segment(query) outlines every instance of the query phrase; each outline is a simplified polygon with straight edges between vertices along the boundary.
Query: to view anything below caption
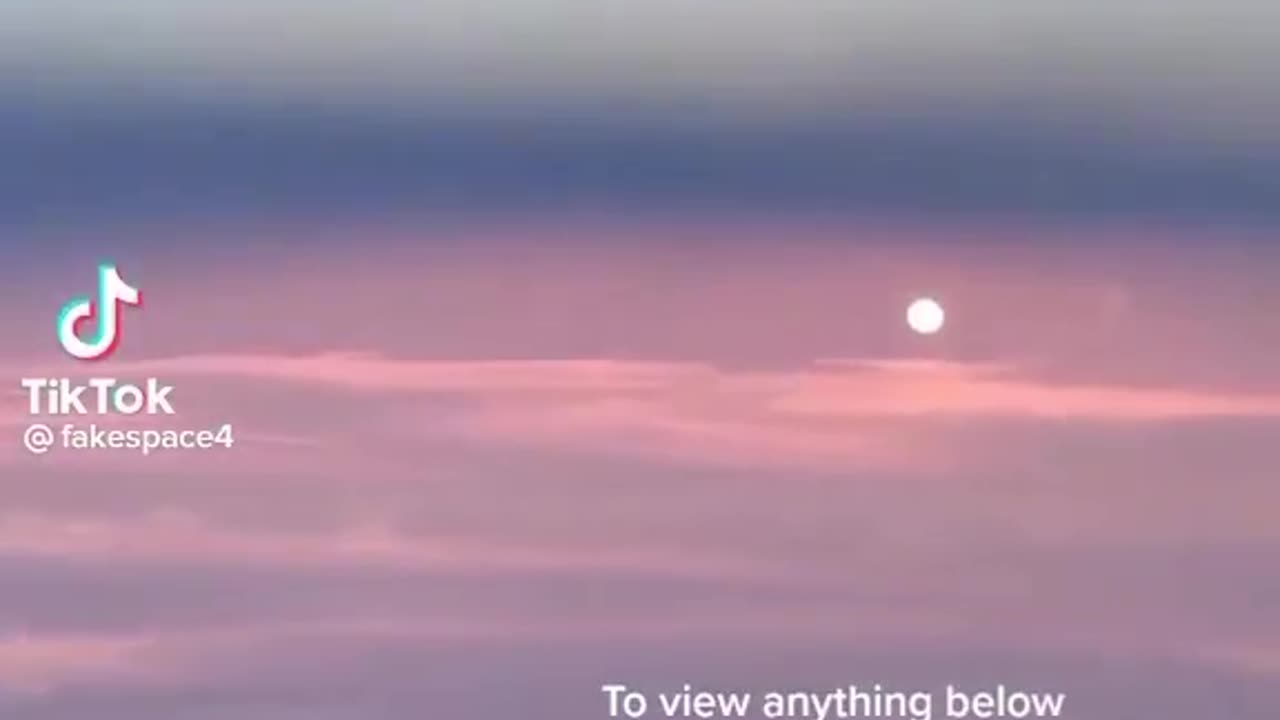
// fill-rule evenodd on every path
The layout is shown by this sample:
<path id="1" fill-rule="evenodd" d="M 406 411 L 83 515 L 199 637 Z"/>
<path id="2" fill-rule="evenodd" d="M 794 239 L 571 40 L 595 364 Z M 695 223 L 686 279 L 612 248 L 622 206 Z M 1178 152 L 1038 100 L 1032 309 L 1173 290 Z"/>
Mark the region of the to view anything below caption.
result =
<path id="1" fill-rule="evenodd" d="M 905 720 L 931 720 L 936 717 L 988 720 L 999 718 L 1064 718 L 1065 694 L 1020 691 L 999 685 L 992 689 L 968 691 L 949 685 L 939 693 L 923 691 L 905 692 L 887 691 L 879 685 L 846 687 L 820 693 L 801 691 L 768 692 L 757 696 L 746 692 L 700 691 L 687 684 L 679 691 L 649 695 L 620 683 L 601 686 L 609 718 L 697 718 L 703 720 L 726 718 L 762 718 L 782 720 L 827 720 L 857 718 L 899 718 Z"/>

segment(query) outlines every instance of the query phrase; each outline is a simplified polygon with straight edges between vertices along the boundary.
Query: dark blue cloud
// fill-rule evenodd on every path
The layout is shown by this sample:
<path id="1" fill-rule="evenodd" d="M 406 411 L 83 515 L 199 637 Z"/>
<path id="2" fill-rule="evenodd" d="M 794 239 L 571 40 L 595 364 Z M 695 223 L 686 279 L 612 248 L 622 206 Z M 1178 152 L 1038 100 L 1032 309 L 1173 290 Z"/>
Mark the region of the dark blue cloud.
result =
<path id="1" fill-rule="evenodd" d="M 186 218 L 288 217 L 433 210 L 496 212 L 533 210 L 788 211 L 910 215 L 984 214 L 1269 223 L 1280 217 L 1280 153 L 1251 156 L 1158 140 L 1158 127 L 1148 137 L 1110 133 L 1078 122 L 1041 126 L 1002 113 L 921 112 L 842 116 L 763 129 L 712 123 L 696 127 L 649 116 L 611 117 L 597 113 L 420 113 L 413 116 L 302 107 L 275 107 L 168 101 L 30 101 L 0 103 L 0 225 L 11 227 Z"/>

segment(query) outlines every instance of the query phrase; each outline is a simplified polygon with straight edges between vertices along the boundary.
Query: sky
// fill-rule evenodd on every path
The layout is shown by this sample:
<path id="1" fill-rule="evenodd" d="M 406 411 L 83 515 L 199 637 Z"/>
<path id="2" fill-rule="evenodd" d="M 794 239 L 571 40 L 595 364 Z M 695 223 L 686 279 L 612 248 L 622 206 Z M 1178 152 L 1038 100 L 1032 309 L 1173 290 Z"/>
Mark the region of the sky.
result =
<path id="1" fill-rule="evenodd" d="M 425 715 L 468 720 L 590 720 L 607 717 L 601 684 L 762 692 L 878 683 L 901 690 L 1006 686 L 1067 693 L 1068 716 L 1085 720 L 1271 720 L 1279 712 L 1280 506 L 1273 447 L 1280 420 L 1280 244 L 1276 7 L 1266 2 L 691 2 L 210 2 L 16 0 L 0 4 L 0 328 L 0 433 L 0 715 L 19 720 L 398 720 Z M 28 415 L 20 378 L 103 375 L 172 383 L 176 417 L 102 420 L 113 428 L 235 429 L 234 448 L 160 453 L 23 451 Z M 99 365 L 66 358 L 50 328 L 67 298 L 92 292 L 97 264 L 110 259 L 147 297 L 144 308 L 125 308 L 120 351 Z M 947 327 L 927 338 L 905 328 L 906 304 L 926 294 L 947 307 Z"/>

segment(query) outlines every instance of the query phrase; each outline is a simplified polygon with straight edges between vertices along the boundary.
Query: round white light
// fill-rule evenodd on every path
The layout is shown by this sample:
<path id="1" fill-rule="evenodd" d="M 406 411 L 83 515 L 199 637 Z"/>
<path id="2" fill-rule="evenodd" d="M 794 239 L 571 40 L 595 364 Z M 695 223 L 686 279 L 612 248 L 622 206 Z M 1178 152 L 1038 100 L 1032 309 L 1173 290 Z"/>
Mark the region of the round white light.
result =
<path id="1" fill-rule="evenodd" d="M 945 312 L 938 302 L 930 298 L 922 298 L 912 301 L 907 310 L 907 322 L 910 328 L 917 333 L 927 335 L 934 334 L 941 330 L 945 322 Z"/>

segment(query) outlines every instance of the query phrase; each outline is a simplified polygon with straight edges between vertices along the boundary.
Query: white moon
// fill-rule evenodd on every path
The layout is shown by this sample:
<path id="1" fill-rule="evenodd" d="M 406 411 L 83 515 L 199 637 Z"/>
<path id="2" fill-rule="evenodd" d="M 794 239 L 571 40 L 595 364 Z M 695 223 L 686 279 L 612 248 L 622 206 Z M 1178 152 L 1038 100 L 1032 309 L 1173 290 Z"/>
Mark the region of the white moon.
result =
<path id="1" fill-rule="evenodd" d="M 945 311 L 938 302 L 930 298 L 920 298 L 913 301 L 907 309 L 907 322 L 910 328 L 918 334 L 931 335 L 940 331 L 945 323 Z"/>

